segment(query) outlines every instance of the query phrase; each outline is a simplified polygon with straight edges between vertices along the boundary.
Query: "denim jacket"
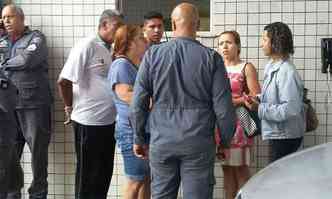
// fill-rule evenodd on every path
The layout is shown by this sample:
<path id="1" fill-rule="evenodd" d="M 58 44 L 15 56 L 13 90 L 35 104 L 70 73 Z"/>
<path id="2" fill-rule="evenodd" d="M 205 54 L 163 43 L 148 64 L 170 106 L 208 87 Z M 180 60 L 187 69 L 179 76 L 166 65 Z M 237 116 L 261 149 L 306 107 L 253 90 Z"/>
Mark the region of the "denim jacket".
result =
<path id="1" fill-rule="evenodd" d="M 305 130 L 304 110 L 303 99 L 303 83 L 294 65 L 287 60 L 283 60 L 275 63 L 271 61 L 265 66 L 264 81 L 263 87 L 262 89 L 261 102 L 258 109 L 259 116 L 262 121 L 262 134 L 263 140 L 270 139 L 289 139 L 302 137 Z"/>
<path id="2" fill-rule="evenodd" d="M 132 123 L 134 131 L 134 143 L 141 145 L 144 141 L 143 137 L 147 120 L 148 119 L 151 134 L 150 149 L 163 149 L 187 151 L 191 153 L 195 151 L 202 151 L 214 146 L 214 130 L 216 122 L 221 131 L 222 145 L 226 147 L 228 146 L 234 133 L 235 125 L 235 112 L 232 104 L 230 84 L 226 72 L 221 56 L 213 50 L 203 46 L 198 41 L 188 38 L 177 38 L 173 40 L 162 44 L 151 46 L 145 54 L 139 69 L 134 88 L 133 100 L 131 105 L 132 119 Z M 150 96 L 152 99 L 153 104 L 150 114 L 149 109 Z"/>

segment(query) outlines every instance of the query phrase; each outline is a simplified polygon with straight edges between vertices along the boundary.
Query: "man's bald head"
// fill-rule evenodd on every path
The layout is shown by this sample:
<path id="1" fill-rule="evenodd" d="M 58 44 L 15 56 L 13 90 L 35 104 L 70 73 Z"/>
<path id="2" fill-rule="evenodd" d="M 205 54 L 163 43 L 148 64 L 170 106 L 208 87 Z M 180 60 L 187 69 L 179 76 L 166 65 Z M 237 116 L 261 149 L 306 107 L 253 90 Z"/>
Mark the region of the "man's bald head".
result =
<path id="1" fill-rule="evenodd" d="M 173 31 L 176 35 L 178 33 L 183 34 L 185 31 L 188 35 L 190 33 L 195 35 L 197 30 L 199 26 L 199 15 L 197 7 L 195 5 L 188 3 L 182 3 L 177 6 L 174 9 L 171 15 L 172 21 L 172 27 Z M 178 35 L 181 36 L 186 36 L 184 35 Z"/>

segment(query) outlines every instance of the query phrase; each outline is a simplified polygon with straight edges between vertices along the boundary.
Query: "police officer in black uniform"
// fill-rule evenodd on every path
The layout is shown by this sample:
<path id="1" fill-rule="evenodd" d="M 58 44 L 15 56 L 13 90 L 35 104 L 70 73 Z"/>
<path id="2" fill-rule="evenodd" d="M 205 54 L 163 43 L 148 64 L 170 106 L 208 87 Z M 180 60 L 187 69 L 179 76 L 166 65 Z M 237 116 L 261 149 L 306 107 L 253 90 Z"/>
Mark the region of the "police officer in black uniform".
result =
<path id="1" fill-rule="evenodd" d="M 17 103 L 15 107 L 15 114 L 17 117 L 17 121 L 19 128 L 16 139 L 16 150 L 19 157 L 21 157 L 26 143 L 29 147 L 31 154 L 32 181 L 28 191 L 30 199 L 47 199 L 48 185 L 47 179 L 48 173 L 47 169 L 48 163 L 48 147 L 51 135 L 51 108 L 53 100 L 49 83 L 47 56 L 47 48 L 45 36 L 39 30 L 31 30 L 24 22 L 25 17 L 23 10 L 15 5 L 11 4 L 5 6 L 2 10 L 2 18 L 6 34 L 0 38 L 0 56 L 3 60 L 0 63 L 0 68 L 4 70 L 4 75 L 10 79 L 19 91 Z M 21 198 L 21 189 L 9 191 L 7 198 L 14 199 Z"/>
<path id="2" fill-rule="evenodd" d="M 16 87 L 4 75 L 2 70 L 0 70 L 0 199 L 7 199 L 7 192 L 20 189 L 23 187 L 23 172 L 21 167 L 19 163 L 19 159 L 16 152 L 15 147 L 15 138 L 17 134 L 17 128 L 18 126 L 16 122 L 15 109 L 17 98 L 18 93 Z"/>

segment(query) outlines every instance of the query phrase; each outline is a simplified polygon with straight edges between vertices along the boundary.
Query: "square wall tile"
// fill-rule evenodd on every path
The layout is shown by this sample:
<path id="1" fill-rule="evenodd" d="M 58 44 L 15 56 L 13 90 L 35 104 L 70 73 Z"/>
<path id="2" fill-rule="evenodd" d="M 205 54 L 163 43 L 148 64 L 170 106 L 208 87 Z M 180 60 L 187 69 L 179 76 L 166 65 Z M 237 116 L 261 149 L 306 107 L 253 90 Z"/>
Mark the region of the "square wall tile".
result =
<path id="1" fill-rule="evenodd" d="M 259 11 L 259 6 L 260 6 L 258 2 L 252 2 L 248 4 L 248 13 L 258 13 Z"/>
<path id="2" fill-rule="evenodd" d="M 259 9 L 260 13 L 270 13 L 271 9 L 271 2 L 260 2 Z"/>
<path id="3" fill-rule="evenodd" d="M 305 1 L 306 4 L 305 7 L 306 10 L 305 11 L 310 13 L 311 12 L 316 12 L 317 6 L 316 8 L 317 4 L 316 1 Z"/>
<path id="4" fill-rule="evenodd" d="M 224 12 L 227 14 L 235 14 L 237 10 L 235 9 L 237 9 L 236 4 L 237 3 L 225 3 L 224 6 Z"/>
<path id="5" fill-rule="evenodd" d="M 240 13 L 247 13 L 248 11 L 248 3 L 244 2 L 238 2 L 237 5 L 237 12 Z"/>
<path id="6" fill-rule="evenodd" d="M 282 12 L 287 13 L 293 12 L 294 7 L 293 9 L 293 3 L 295 2 L 292 2 L 282 1 Z"/>
<path id="7" fill-rule="evenodd" d="M 305 12 L 305 1 L 294 1 L 294 12 L 298 13 L 299 12 Z"/>
<path id="8" fill-rule="evenodd" d="M 217 2 L 216 2 L 213 7 L 214 11 L 214 12 L 219 13 L 220 12 L 221 13 L 225 13 L 225 3 Z"/>

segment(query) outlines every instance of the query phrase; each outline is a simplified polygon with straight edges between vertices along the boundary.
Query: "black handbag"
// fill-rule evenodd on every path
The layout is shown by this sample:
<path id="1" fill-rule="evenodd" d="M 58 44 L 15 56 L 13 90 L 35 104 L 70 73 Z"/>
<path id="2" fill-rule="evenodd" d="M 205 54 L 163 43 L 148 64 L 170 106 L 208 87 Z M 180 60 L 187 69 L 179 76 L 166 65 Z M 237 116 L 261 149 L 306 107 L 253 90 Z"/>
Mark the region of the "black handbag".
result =
<path id="1" fill-rule="evenodd" d="M 258 115 L 257 111 L 252 111 L 248 109 L 244 106 L 241 106 L 236 108 L 236 113 L 240 123 L 240 125 L 243 129 L 245 134 L 248 138 L 251 138 L 261 134 L 261 122 L 258 116 Z"/>
<path id="2" fill-rule="evenodd" d="M 255 111 L 249 110 L 247 107 L 243 106 L 247 111 L 250 117 L 253 121 L 254 122 L 256 127 L 254 128 L 257 130 L 254 130 L 244 129 L 246 136 L 250 138 L 253 137 L 258 136 L 256 135 L 261 135 L 261 121 L 258 116 L 258 112 L 257 110 Z M 248 86 L 246 84 L 246 77 L 245 70 L 247 63 L 246 64 L 244 67 L 242 72 L 245 79 L 244 81 L 245 83 L 244 89 L 245 87 L 246 93 L 250 92 L 248 90 Z"/>
<path id="3" fill-rule="evenodd" d="M 246 135 L 249 137 L 253 137 L 259 135 L 261 135 L 261 121 L 258 116 L 258 112 L 257 111 L 253 111 L 249 110 L 248 111 L 251 117 L 254 121 L 257 127 L 257 131 L 255 133 L 251 135 Z"/>

